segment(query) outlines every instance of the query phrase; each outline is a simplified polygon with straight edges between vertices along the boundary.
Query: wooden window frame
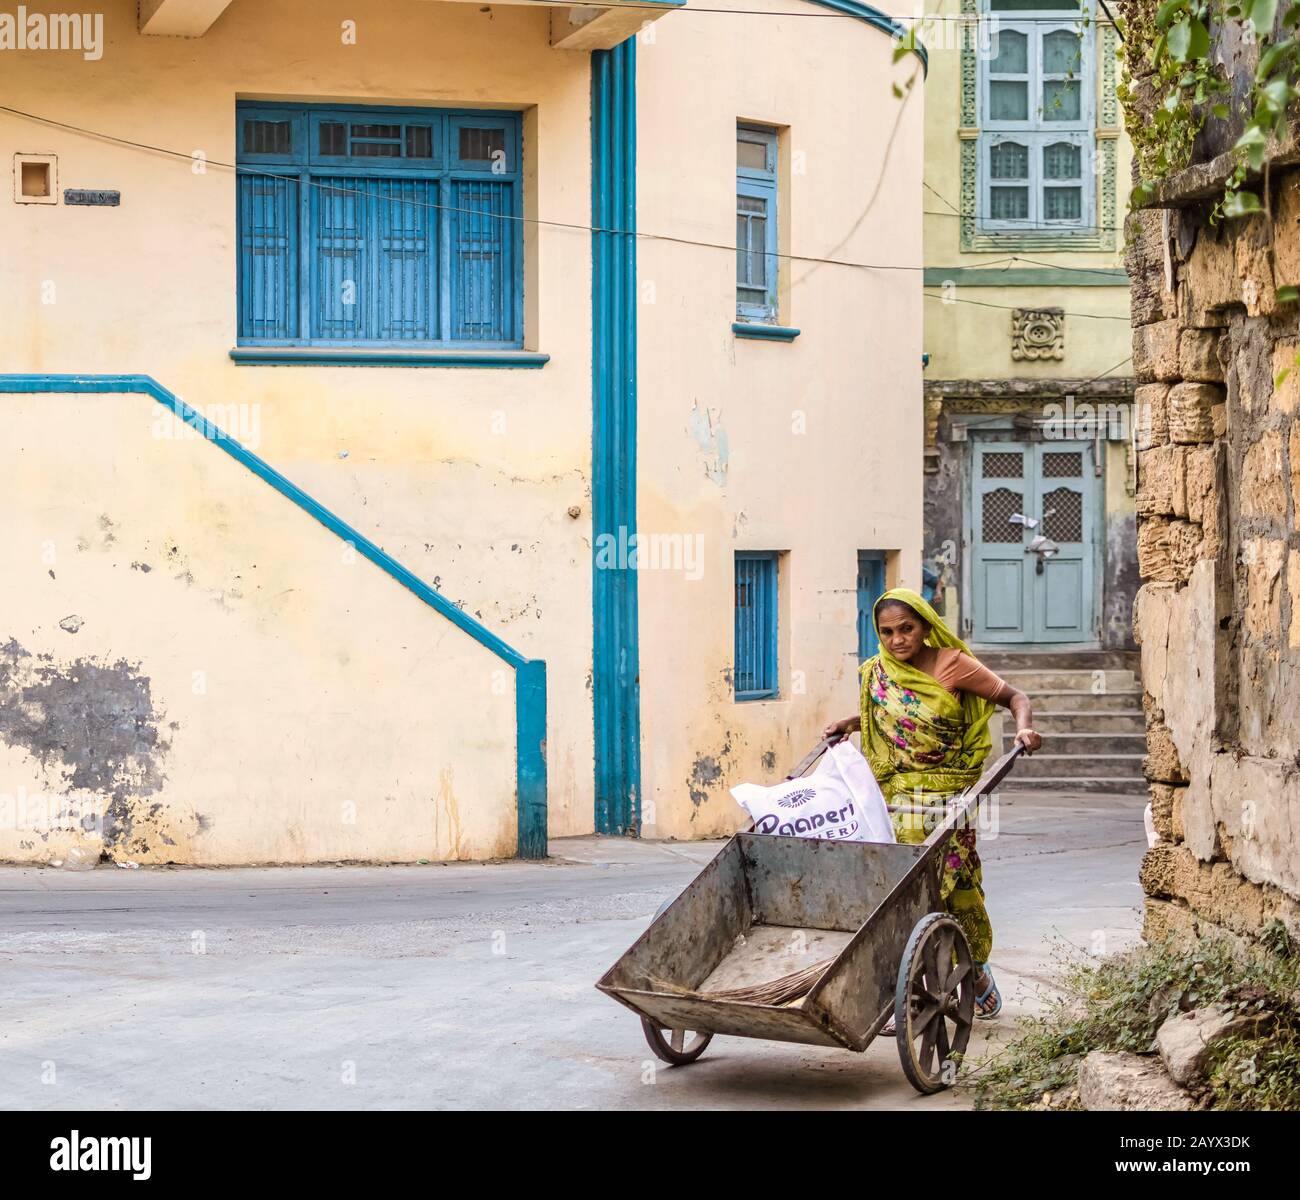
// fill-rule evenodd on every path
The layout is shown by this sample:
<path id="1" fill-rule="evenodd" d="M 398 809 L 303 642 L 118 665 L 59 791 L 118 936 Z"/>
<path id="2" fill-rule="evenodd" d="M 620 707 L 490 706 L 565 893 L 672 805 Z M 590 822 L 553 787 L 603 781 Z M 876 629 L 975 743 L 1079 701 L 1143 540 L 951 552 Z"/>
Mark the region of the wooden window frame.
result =
<path id="1" fill-rule="evenodd" d="M 1083 0 L 1076 14 L 1058 10 L 991 10 L 984 4 L 985 17 L 998 19 L 997 33 L 1014 32 L 1027 36 L 1027 75 L 993 73 L 991 58 L 978 61 L 979 178 L 978 187 L 979 202 L 977 227 L 981 232 L 1038 234 L 1043 232 L 1086 233 L 1096 231 L 1098 177 L 1090 167 L 1096 160 L 1096 25 L 1088 0 Z M 1080 118 L 1066 121 L 1047 120 L 1042 113 L 1043 84 L 1070 76 L 1044 72 L 1043 49 L 1047 35 L 1063 30 L 1080 36 Z M 1026 219 L 995 219 L 992 215 L 992 189 L 996 186 L 1020 186 L 1013 181 L 992 179 L 991 149 L 1009 141 L 1026 147 L 1029 159 L 1028 210 Z M 1046 147 L 1063 142 L 1080 148 L 1080 217 L 1047 219 L 1045 188 L 1052 186 L 1073 186 L 1071 182 L 1047 180 L 1042 167 Z M 992 119 L 990 97 L 991 83 L 1015 79 L 1027 81 L 1028 115 L 1026 120 Z"/>
<path id="2" fill-rule="evenodd" d="M 733 594 L 741 582 L 739 566 L 743 562 L 758 563 L 767 568 L 757 582 L 764 592 L 762 613 L 756 612 L 755 621 L 761 615 L 766 617 L 765 626 L 756 630 L 749 647 L 761 656 L 761 660 L 752 673 L 759 676 L 760 687 L 741 690 L 742 666 L 746 675 L 751 673 L 748 664 L 741 664 L 743 653 L 740 607 L 737 596 L 733 595 L 734 625 L 734 657 L 735 701 L 740 702 L 780 698 L 779 634 L 780 630 L 780 567 L 781 553 L 777 551 L 736 551 Z"/>
<path id="3" fill-rule="evenodd" d="M 407 106 L 308 104 L 238 101 L 235 106 L 237 163 L 241 179 L 258 174 L 296 182 L 296 222 L 289 233 L 297 258 L 292 284 L 294 337 L 255 337 L 245 332 L 253 314 L 245 312 L 245 277 L 248 257 L 243 228 L 243 204 L 237 196 L 237 346 L 292 347 L 513 350 L 524 347 L 524 279 L 522 113 L 516 110 L 473 110 Z M 434 338 L 330 338 L 314 336 L 317 282 L 313 251 L 318 205 L 314 200 L 324 178 L 356 178 L 359 187 L 367 180 L 420 180 L 432 184 L 430 205 L 436 209 L 431 228 L 435 252 L 431 254 L 428 326 L 439 331 Z M 450 200 L 456 185 L 478 181 L 509 184 L 508 238 L 502 241 L 507 262 L 500 317 L 502 326 L 513 336 L 491 340 L 452 336 L 458 322 L 452 260 L 455 214 Z M 505 163 L 466 163 L 457 158 L 461 127 L 502 127 L 506 129 Z M 289 154 L 251 153 L 244 150 L 244 120 L 289 121 L 292 141 Z M 399 125 L 399 156 L 353 155 L 352 125 Z M 320 126 L 332 122 L 344 123 L 347 154 L 320 154 Z M 408 126 L 431 126 L 431 158 L 406 158 Z"/>
<path id="4" fill-rule="evenodd" d="M 740 287 L 749 285 L 737 275 L 736 315 L 746 320 L 777 324 L 779 303 L 778 211 L 779 177 L 779 133 L 775 128 L 739 123 L 736 132 L 736 140 L 764 146 L 766 166 L 764 170 L 737 165 L 736 196 L 763 201 L 765 208 L 766 295 L 762 303 L 741 300 Z M 737 204 L 737 217 L 753 214 L 742 213 Z"/>

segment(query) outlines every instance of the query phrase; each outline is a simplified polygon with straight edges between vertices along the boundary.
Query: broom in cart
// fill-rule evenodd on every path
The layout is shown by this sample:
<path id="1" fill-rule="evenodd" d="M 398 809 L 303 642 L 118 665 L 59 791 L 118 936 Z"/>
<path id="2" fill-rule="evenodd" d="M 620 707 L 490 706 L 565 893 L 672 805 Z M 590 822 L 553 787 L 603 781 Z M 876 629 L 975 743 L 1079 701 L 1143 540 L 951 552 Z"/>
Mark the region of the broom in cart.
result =
<path id="1" fill-rule="evenodd" d="M 716 1033 L 863 1049 L 892 1021 L 904 1074 L 919 1092 L 936 1092 L 954 1082 L 980 1003 L 994 1016 L 1001 1002 L 987 967 L 987 929 L 974 836 L 977 812 L 1022 754 L 1039 748 L 1027 699 L 981 666 L 918 594 L 897 588 L 880 599 L 874 614 L 882 652 L 863 665 L 862 715 L 828 726 L 827 735 L 777 789 L 744 785 L 732 790 L 754 822 L 730 840 L 685 891 L 661 909 L 648 929 L 596 985 L 638 1014 L 655 1054 L 676 1066 L 696 1060 Z M 997 702 L 1011 708 L 1019 727 L 1014 747 L 980 774 L 991 746 L 987 722 Z M 865 758 L 845 738 L 860 726 Z M 955 671 L 969 686 L 949 688 Z M 992 681 L 972 677 L 970 663 Z"/>

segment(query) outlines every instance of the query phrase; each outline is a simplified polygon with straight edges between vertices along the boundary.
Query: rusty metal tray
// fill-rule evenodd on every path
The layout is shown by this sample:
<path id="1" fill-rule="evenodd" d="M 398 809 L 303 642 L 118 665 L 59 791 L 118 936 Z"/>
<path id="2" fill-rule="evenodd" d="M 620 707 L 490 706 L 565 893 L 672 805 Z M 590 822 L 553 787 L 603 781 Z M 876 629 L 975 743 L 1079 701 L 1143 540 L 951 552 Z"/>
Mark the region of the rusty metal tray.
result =
<path id="1" fill-rule="evenodd" d="M 921 845 L 845 842 L 742 832 L 732 837 L 686 889 L 665 907 L 595 986 L 642 1017 L 652 1048 L 675 1065 L 696 1060 L 715 1033 L 864 1050 L 893 1014 L 901 1051 L 911 1045 L 903 1067 L 918 1090 L 935 1091 L 951 1082 L 951 1060 L 964 1052 L 973 1016 L 975 969 L 959 927 L 943 910 L 939 889 L 939 854 L 951 835 L 1007 775 L 1021 748 L 1000 758 L 974 786 L 951 804 L 945 817 Z M 718 998 L 714 993 L 780 977 L 824 962 L 806 993 L 781 1005 Z M 823 742 L 790 776 L 801 774 L 827 747 Z"/>

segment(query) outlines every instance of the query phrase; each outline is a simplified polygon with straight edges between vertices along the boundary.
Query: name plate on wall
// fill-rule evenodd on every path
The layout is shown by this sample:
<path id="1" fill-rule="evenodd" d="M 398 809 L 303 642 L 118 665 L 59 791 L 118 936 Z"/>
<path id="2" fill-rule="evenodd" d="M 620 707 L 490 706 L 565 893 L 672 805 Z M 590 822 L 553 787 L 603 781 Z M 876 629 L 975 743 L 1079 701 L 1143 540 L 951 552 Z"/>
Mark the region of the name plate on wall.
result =
<path id="1" fill-rule="evenodd" d="M 68 205 L 93 206 L 120 206 L 120 191 L 112 190 L 64 189 L 64 203 Z"/>

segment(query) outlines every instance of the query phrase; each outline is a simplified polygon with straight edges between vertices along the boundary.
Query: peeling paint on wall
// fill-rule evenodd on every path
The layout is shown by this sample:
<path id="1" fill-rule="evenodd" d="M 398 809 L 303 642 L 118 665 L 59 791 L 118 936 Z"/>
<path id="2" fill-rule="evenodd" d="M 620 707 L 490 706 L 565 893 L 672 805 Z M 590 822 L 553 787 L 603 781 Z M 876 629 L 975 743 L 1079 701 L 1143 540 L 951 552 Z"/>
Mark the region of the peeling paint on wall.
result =
<path id="1" fill-rule="evenodd" d="M 696 756 L 688 782 L 688 791 L 693 805 L 697 808 L 710 798 L 710 792 L 718 787 L 726 773 L 727 767 L 726 760 L 731 754 L 733 748 L 731 734 L 727 732 L 721 749 L 715 754 L 700 754 Z"/>
<path id="2" fill-rule="evenodd" d="M 150 680 L 124 659 L 111 663 L 84 658 L 57 664 L 51 655 L 34 656 L 13 638 L 0 646 L 0 741 L 28 752 L 47 772 L 59 774 L 49 782 L 53 791 L 90 793 L 101 803 L 104 849 L 141 853 L 149 849 L 144 827 L 162 810 L 160 804 L 142 805 L 142 799 L 157 792 L 166 780 L 161 765 L 171 746 L 153 702 Z"/>
<path id="3" fill-rule="evenodd" d="M 696 402 L 691 411 L 689 422 L 689 432 L 702 452 L 707 456 L 704 466 L 705 477 L 720 487 L 725 486 L 729 464 L 729 440 L 726 429 L 721 426 L 719 414 L 702 407 Z"/>

